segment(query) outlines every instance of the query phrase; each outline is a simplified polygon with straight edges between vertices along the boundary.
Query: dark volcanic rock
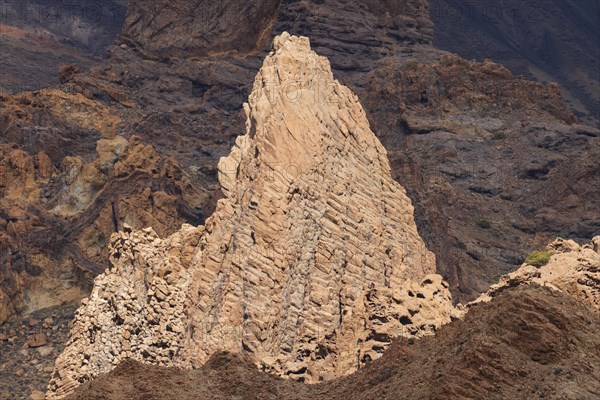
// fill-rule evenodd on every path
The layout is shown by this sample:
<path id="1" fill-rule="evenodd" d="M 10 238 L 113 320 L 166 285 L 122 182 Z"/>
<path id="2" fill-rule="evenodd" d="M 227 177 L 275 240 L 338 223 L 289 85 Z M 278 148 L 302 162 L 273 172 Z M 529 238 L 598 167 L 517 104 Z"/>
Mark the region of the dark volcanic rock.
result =
<path id="1" fill-rule="evenodd" d="M 465 58 L 478 60 L 491 59 L 505 66 L 514 73 L 544 82 L 559 82 L 564 88 L 563 95 L 568 106 L 586 123 L 599 126 L 600 122 L 600 2 L 591 0 L 543 0 L 533 1 L 511 0 L 431 0 L 431 17 L 436 27 L 435 44 L 441 49 L 454 52 Z"/>
<path id="2" fill-rule="evenodd" d="M 59 67 L 64 64 L 78 64 L 82 70 L 87 70 L 96 60 L 88 54 L 55 41 L 29 32 L 9 26 L 0 24 L 0 46 L 1 50 L 0 71 L 0 93 L 17 93 L 22 91 L 33 90 L 43 87 L 58 85 L 60 81 L 58 71 Z"/>
<path id="3" fill-rule="evenodd" d="M 106 47 L 110 45 L 120 31 L 125 15 L 127 0 L 3 0 L 0 4 L 0 92 L 17 93 L 22 91 L 39 89 L 58 85 L 60 81 L 58 70 L 62 64 L 77 64 L 81 70 L 86 70 L 93 64 L 97 64 L 104 55 Z"/>
<path id="4" fill-rule="evenodd" d="M 233 52 L 247 53 L 263 46 L 265 41 L 269 39 L 269 28 L 273 21 L 281 0 L 257 0 L 245 1 L 227 0 L 215 1 L 193 0 L 167 0 L 153 1 L 150 5 L 147 1 L 133 0 L 130 4 L 123 30 L 123 37 L 130 40 L 144 50 L 163 57 L 181 57 L 205 56 L 210 53 Z"/>
<path id="5" fill-rule="evenodd" d="M 14 400 L 29 399 L 33 391 L 45 392 L 46 386 L 52 371 L 53 364 L 56 357 L 63 349 L 68 337 L 70 326 L 76 307 L 71 305 L 69 306 L 57 306 L 38 311 L 27 317 L 13 316 L 0 326 L 0 398 Z M 47 343 L 40 347 L 34 348 L 28 347 L 28 338 L 42 335 L 47 339 Z M 27 323 L 31 319 L 35 319 L 39 322 L 34 326 Z"/>
<path id="6" fill-rule="evenodd" d="M 0 6 L 0 22 L 84 51 L 92 54 L 103 55 L 105 48 L 110 45 L 121 29 L 127 6 L 128 0 L 3 0 Z"/>

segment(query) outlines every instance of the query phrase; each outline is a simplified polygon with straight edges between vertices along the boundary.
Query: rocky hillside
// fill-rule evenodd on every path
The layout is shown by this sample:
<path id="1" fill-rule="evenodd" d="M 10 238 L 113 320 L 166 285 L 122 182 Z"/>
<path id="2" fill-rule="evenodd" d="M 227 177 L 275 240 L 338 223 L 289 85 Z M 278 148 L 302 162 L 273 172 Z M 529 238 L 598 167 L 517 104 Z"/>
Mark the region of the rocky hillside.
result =
<path id="1" fill-rule="evenodd" d="M 438 48 L 456 53 L 465 58 L 480 60 L 490 59 L 507 67 L 513 73 L 543 82 L 557 82 L 564 88 L 563 95 L 569 108 L 584 122 L 598 127 L 600 123 L 600 3 L 592 0 L 543 0 L 531 1 L 509 0 L 431 0 L 431 17 L 435 25 L 435 43 Z"/>
<path id="2" fill-rule="evenodd" d="M 245 358 L 229 354 L 216 354 L 199 370 L 188 371 L 144 365 L 133 361 L 124 363 L 111 372 L 83 385 L 69 400 L 192 399 L 196 400 L 265 399 L 298 400 L 395 399 L 576 399 L 592 400 L 600 397 L 600 339 L 597 333 L 600 328 L 600 314 L 567 295 L 535 286 L 507 289 L 491 302 L 474 306 L 463 321 L 457 321 L 443 327 L 436 335 L 415 341 L 406 339 L 397 341 L 382 357 L 350 376 L 318 385 L 308 385 L 281 380 L 260 372 Z"/>
<path id="3" fill-rule="evenodd" d="M 137 230 L 151 225 L 160 236 L 173 233 L 184 221 L 198 226 L 211 214 L 220 191 L 217 179 L 217 159 L 227 154 L 245 123 L 242 105 L 274 35 L 285 29 L 311 37 L 316 53 L 329 57 L 334 74 L 358 95 L 372 127 L 388 152 L 393 177 L 405 187 L 414 205 L 419 233 L 437 257 L 437 270 L 448 280 L 456 301 L 474 300 L 502 275 L 515 269 L 529 252 L 558 236 L 588 241 L 600 228 L 597 210 L 600 198 L 595 179 L 599 170 L 599 131 L 576 123 L 560 97 L 560 88 L 519 79 L 497 64 L 470 62 L 432 47 L 433 26 L 428 17 L 428 2 L 413 0 L 401 4 L 382 1 L 315 2 L 305 1 L 281 1 L 271 17 L 265 16 L 264 39 L 260 34 L 244 45 L 233 36 L 223 35 L 211 41 L 196 39 L 187 44 L 176 43 L 169 32 L 177 22 L 158 23 L 135 0 L 131 5 L 119 44 L 111 48 L 108 60 L 85 74 L 66 68 L 61 89 L 1 97 L 0 142 L 17 158 L 34 160 L 42 150 L 46 156 L 24 169 L 4 156 L 5 181 L 13 174 L 28 176 L 30 189 L 9 194 L 5 184 L 1 189 L 4 203 L 0 217 L 5 272 L 1 290 L 14 301 L 2 304 L 3 316 L 45 305 L 30 298 L 80 298 L 59 293 L 91 288 L 91 279 L 108 265 L 106 246 L 111 233 L 125 222 Z M 95 149 L 100 139 L 113 140 L 115 135 L 132 142 L 131 167 L 113 169 L 111 151 L 100 157 Z M 248 2 L 241 10 L 225 0 L 215 14 L 253 13 L 261 2 Z M 171 21 L 189 21 L 189 14 L 175 2 L 170 13 L 182 16 Z M 237 18 L 219 18 L 222 33 L 239 24 Z M 59 203 L 79 196 L 68 213 L 56 213 Z M 42 282 L 48 277 L 60 291 L 32 283 L 37 278 Z M 149 46 L 138 25 L 156 40 Z M 87 178 L 74 179 L 80 169 Z M 209 3 L 198 0 L 196 6 L 201 8 Z M 166 59 L 162 50 L 173 48 Z M 108 156 L 109 163 L 94 161 Z M 223 52 L 228 45 L 236 50 Z"/>
<path id="4" fill-rule="evenodd" d="M 2 58 L 0 62 L 0 93 L 17 93 L 60 84 L 59 67 L 64 64 L 76 64 L 80 70 L 87 70 L 96 60 L 90 55 L 41 36 L 8 25 L 0 24 L 0 47 L 2 51 Z"/>
<path id="5" fill-rule="evenodd" d="M 253 80 L 272 47 L 273 38 L 284 31 L 310 37 L 314 52 L 329 58 L 334 76 L 357 95 L 372 129 L 387 152 L 392 178 L 405 188 L 414 208 L 414 221 L 426 247 L 435 254 L 436 270 L 447 280 L 455 301 L 468 302 L 483 294 L 502 276 L 518 269 L 526 255 L 560 236 L 584 243 L 600 232 L 598 177 L 600 173 L 600 130 L 580 123 L 563 101 L 560 85 L 532 82 L 509 71 L 561 82 L 571 94 L 575 89 L 553 72 L 558 65 L 577 72 L 574 83 L 582 82 L 582 93 L 594 93 L 585 60 L 596 51 L 588 38 L 578 39 L 591 13 L 570 13 L 557 2 L 548 11 L 568 26 L 564 38 L 555 38 L 551 19 L 543 18 L 547 35 L 533 27 L 517 29 L 516 37 L 531 36 L 519 46 L 539 46 L 543 51 L 529 57 L 545 74 L 531 75 L 491 62 L 473 62 L 434 47 L 435 1 L 420 0 L 277 0 L 165 2 L 161 13 L 144 1 L 132 0 L 121 33 L 103 61 L 86 71 L 82 47 L 74 54 L 67 33 L 48 33 L 22 26 L 19 31 L 0 29 L 8 48 L 18 49 L 0 61 L 16 68 L 7 81 L 21 88 L 31 65 L 24 62 L 43 45 L 53 52 L 36 83 L 47 81 L 60 60 L 81 64 L 61 68 L 60 87 L 12 95 L 0 93 L 0 322 L 10 317 L 9 326 L 27 326 L 28 316 L 50 306 L 69 307 L 91 292 L 93 279 L 109 266 L 109 237 L 127 225 L 134 231 L 152 227 L 149 240 L 164 243 L 186 223 L 198 227 L 213 213 L 218 199 L 224 196 L 218 178 L 218 160 L 229 153 L 247 121 L 242 106 L 250 94 Z M 513 34 L 501 24 L 478 24 L 478 29 L 495 26 L 491 41 Z M 29 376 L 11 380 L 26 397 L 29 393 Z M 570 68 L 556 54 L 566 53 L 584 64 Z M 12 345 L 5 347 L 14 362 L 20 349 Z M 487 36 L 479 33 L 463 36 L 466 43 Z M 526 267 L 523 276 L 526 281 L 539 275 Z M 9 338 L 19 345 L 26 340 L 15 333 Z M 32 370 L 44 371 L 48 357 Z M 92 31 L 101 37 L 110 24 Z M 482 52 L 466 57 L 485 58 Z M 49 44 L 33 34 L 45 36 Z M 537 63 L 541 56 L 548 64 Z"/>
<path id="6" fill-rule="evenodd" d="M 107 47 L 111 45 L 121 28 L 126 12 L 127 0 L 82 0 L 74 1 L 52 0 L 4 0 L 0 6 L 0 40 L 1 56 L 0 65 L 0 93 L 14 93 L 52 87 L 61 83 L 61 73 L 58 69 L 63 65 L 76 64 L 79 70 L 86 71 L 92 65 L 101 63 Z"/>
<path id="7" fill-rule="evenodd" d="M 52 0 L 4 0 L 0 9 L 0 19 L 2 23 L 68 46 L 92 54 L 103 55 L 106 47 L 110 45 L 121 29 L 128 5 L 128 0 L 82 0 L 73 1 Z"/>
<path id="8" fill-rule="evenodd" d="M 153 148 L 134 136 L 127 139 L 115 134 L 121 120 L 114 108 L 82 96 L 57 90 L 42 90 L 37 92 L 4 97 L 0 118 L 4 143 L 0 147 L 0 254 L 2 273 L 0 288 L 0 322 L 13 313 L 26 313 L 54 305 L 77 302 L 89 292 L 91 280 L 109 264 L 107 247 L 109 236 L 126 222 L 134 226 L 151 226 L 163 236 L 178 230 L 182 219 L 197 224 L 203 221 L 201 208 L 208 195 L 196 188 L 174 158 L 159 156 Z"/>
<path id="9" fill-rule="evenodd" d="M 247 119 L 246 134 L 238 137 L 230 155 L 219 162 L 219 178 L 225 197 L 218 202 L 215 213 L 199 228 L 188 226 L 167 239 L 161 241 L 151 228 L 141 232 L 126 231 L 114 236 L 111 245 L 112 268 L 96 278 L 92 293 L 79 310 L 67 347 L 57 362 L 48 398 L 62 398 L 82 382 L 114 368 L 120 362 L 130 357 L 149 364 L 199 368 L 217 351 L 247 352 L 262 370 L 303 381 L 317 382 L 344 375 L 377 358 L 398 334 L 417 337 L 435 332 L 440 325 L 449 322 L 454 312 L 447 284 L 435 273 L 435 260 L 419 237 L 413 217 L 413 208 L 403 188 L 392 179 L 386 152 L 369 127 L 366 116 L 354 93 L 334 80 L 328 60 L 312 52 L 307 38 L 283 34 L 274 39 L 274 47 L 257 75 L 248 103 L 244 107 Z"/>
<path id="10" fill-rule="evenodd" d="M 573 123 L 574 118 L 562 102 L 560 88 L 555 85 L 546 86 L 513 76 L 508 70 L 490 62 L 482 63 L 469 62 L 433 48 L 433 26 L 428 17 L 428 4 L 424 1 L 409 1 L 401 7 L 392 2 L 350 1 L 341 6 L 334 2 L 318 3 L 306 1 L 282 1 L 271 24 L 271 36 L 284 30 L 310 37 L 316 52 L 329 58 L 336 76 L 359 96 L 374 130 L 388 151 L 394 177 L 406 188 L 415 205 L 420 233 L 438 257 L 438 268 L 449 281 L 457 299 L 473 299 L 500 276 L 520 264 L 527 253 L 558 236 L 588 241 L 600 228 L 596 208 L 600 195 L 592 178 L 598 174 L 598 164 L 590 161 L 599 158 L 598 130 Z M 156 142 L 164 130 L 177 126 L 178 141 L 169 144 L 177 146 L 181 157 L 194 165 L 206 163 L 214 168 L 218 156 L 224 155 L 244 122 L 239 110 L 250 89 L 248 85 L 259 66 L 260 43 L 254 43 L 226 55 L 216 49 L 213 56 L 190 59 L 184 49 L 167 62 L 144 61 L 136 68 L 141 58 L 158 57 L 159 53 L 150 53 L 135 31 L 124 30 L 129 48 L 114 50 L 111 76 L 120 76 L 111 83 L 136 88 L 145 101 L 151 103 L 156 116 L 143 124 L 149 141 Z M 211 139 L 201 142 L 213 157 L 193 151 L 198 126 L 211 126 Z M 168 42 L 168 30 L 160 28 L 154 34 Z M 350 33 L 345 28 L 348 23 L 357 27 Z M 238 46 L 234 38 L 228 36 L 231 46 Z"/>

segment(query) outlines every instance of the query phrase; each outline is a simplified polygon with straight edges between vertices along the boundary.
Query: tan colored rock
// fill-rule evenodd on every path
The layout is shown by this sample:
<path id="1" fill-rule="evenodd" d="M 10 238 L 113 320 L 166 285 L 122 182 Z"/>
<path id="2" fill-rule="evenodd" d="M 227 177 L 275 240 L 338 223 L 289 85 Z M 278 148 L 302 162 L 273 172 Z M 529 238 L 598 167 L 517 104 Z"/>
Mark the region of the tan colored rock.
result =
<path id="1" fill-rule="evenodd" d="M 312 383 L 351 373 L 361 365 L 380 356 L 393 337 L 431 334 L 455 314 L 447 286 L 435 272 L 435 259 L 419 237 L 413 217 L 413 207 L 403 188 L 392 179 L 385 149 L 375 137 L 357 97 L 333 78 L 328 60 L 311 51 L 308 39 L 283 34 L 274 41 L 274 48 L 261 67 L 245 110 L 247 117 L 247 134 L 238 137 L 230 155 L 219 162 L 219 177 L 225 196 L 202 228 L 184 225 L 180 231 L 163 240 L 151 229 L 136 232 L 127 226 L 111 238 L 111 268 L 96 278 L 90 298 L 80 308 L 64 352 L 57 358 L 47 399 L 64 398 L 82 382 L 111 369 L 126 357 L 150 364 L 198 368 L 214 353 L 222 350 L 248 353 L 263 370 Z"/>
<path id="2" fill-rule="evenodd" d="M 53 353 L 53 349 L 51 346 L 47 346 L 45 345 L 40 347 L 39 347 L 35 350 L 37 350 L 39 355 L 44 358 L 49 356 Z"/>
<path id="3" fill-rule="evenodd" d="M 508 274 L 501 278 L 497 284 L 491 286 L 489 291 L 481 296 L 469 305 L 484 301 L 489 301 L 499 293 L 507 288 L 521 285 L 536 284 L 547 286 L 560 291 L 568 293 L 582 302 L 600 310 L 600 245 L 600 236 L 595 236 L 590 243 L 581 246 L 574 241 L 559 238 L 549 244 L 547 250 L 553 254 L 548 263 L 539 268 L 525 263 L 516 271 Z"/>
<path id="4" fill-rule="evenodd" d="M 29 398 L 31 400 L 43 400 L 44 398 L 45 397 L 43 392 L 37 390 L 32 392 Z"/>
<path id="5" fill-rule="evenodd" d="M 35 348 L 43 346 L 47 344 L 48 342 L 48 338 L 46 334 L 44 333 L 37 333 L 30 335 L 27 339 L 24 346 L 31 348 Z"/>

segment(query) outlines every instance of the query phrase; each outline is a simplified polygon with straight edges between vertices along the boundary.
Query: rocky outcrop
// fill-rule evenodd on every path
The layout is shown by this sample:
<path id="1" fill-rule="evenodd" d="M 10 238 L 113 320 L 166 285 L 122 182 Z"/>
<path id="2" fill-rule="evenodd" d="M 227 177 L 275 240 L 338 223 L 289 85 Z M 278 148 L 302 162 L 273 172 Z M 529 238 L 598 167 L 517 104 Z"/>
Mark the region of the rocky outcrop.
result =
<path id="1" fill-rule="evenodd" d="M 58 89 L 1 97 L 0 125 L 5 143 L 0 144 L 0 264 L 2 272 L 0 282 L 0 324 L 12 313 L 28 313 L 57 304 L 76 303 L 88 294 L 94 276 L 101 272 L 108 263 L 108 238 L 125 223 L 138 228 L 152 226 L 161 235 L 166 236 L 176 231 L 184 221 L 202 222 L 200 207 L 209 195 L 196 187 L 175 159 L 158 155 L 153 147 L 145 144 L 136 136 L 125 138 L 115 133 L 121 120 L 113 107 L 106 107 L 79 94 L 70 94 Z M 45 122 L 53 127 L 42 126 Z"/>
<path id="2" fill-rule="evenodd" d="M 151 366 L 133 361 L 124 362 L 111 372 L 82 385 L 69 400 L 105 399 L 110 400 L 144 400 L 150 396 L 161 399 L 196 400 L 266 399 L 291 400 L 303 399 L 320 400 L 475 399 L 596 399 L 600 385 L 600 314 L 568 295 L 538 286 L 525 286 L 506 290 L 490 302 L 473 307 L 464 320 L 445 325 L 437 334 L 417 340 L 401 339 L 389 348 L 382 357 L 349 376 L 316 385 L 310 385 L 281 380 L 257 370 L 247 358 L 234 354 L 216 354 L 199 370 L 188 370 Z"/>
<path id="3" fill-rule="evenodd" d="M 469 304 L 470 306 L 481 302 L 487 302 L 505 290 L 512 287 L 535 284 L 552 288 L 552 289 L 567 293 L 579 301 L 600 311 L 600 236 L 596 236 L 590 243 L 582 246 L 571 240 L 557 239 L 547 246 L 547 253 L 550 257 L 545 265 L 532 265 L 525 263 L 517 270 L 502 277 L 498 283 L 491 286 L 489 291 L 481 296 L 475 301 Z"/>
<path id="4" fill-rule="evenodd" d="M 455 300 L 466 303 L 476 298 L 503 275 L 514 270 L 530 251 L 559 236 L 587 242 L 600 228 L 597 212 L 600 196 L 595 180 L 600 165 L 591 161 L 600 157 L 599 130 L 579 124 L 563 102 L 561 86 L 529 81 L 492 62 L 472 62 L 432 47 L 433 30 L 426 1 L 389 2 L 356 0 L 323 2 L 303 0 L 280 2 L 265 48 L 283 30 L 310 37 L 313 50 L 329 59 L 336 77 L 358 96 L 377 135 L 388 152 L 393 177 L 405 187 L 414 204 L 418 229 L 428 247 L 436 254 L 437 270 L 448 280 Z M 127 32 L 122 44 L 111 49 L 111 65 L 73 79 L 68 87 L 104 99 L 121 90 L 144 109 L 139 117 L 128 112 L 129 127 L 164 154 L 176 154 L 187 172 L 200 166 L 196 181 L 214 185 L 218 158 L 228 152 L 246 120 L 239 111 L 251 90 L 250 84 L 267 49 L 209 53 L 206 57 L 193 57 L 194 52 L 173 50 L 172 58 L 160 61 L 161 53 L 150 50 L 166 37 L 168 29 L 156 29 L 157 44 L 131 43 Z"/>
<path id="5" fill-rule="evenodd" d="M 405 187 L 414 204 L 418 229 L 428 247 L 436 253 L 437 270 L 447 279 L 456 301 L 469 302 L 523 262 L 524 255 L 559 235 L 587 242 L 600 228 L 597 212 L 600 196 L 595 183 L 599 165 L 591 161 L 600 158 L 599 131 L 576 123 L 562 101 L 560 87 L 531 82 L 514 76 L 497 64 L 470 62 L 431 47 L 433 32 L 426 1 L 321 1 L 281 1 L 270 26 L 262 47 L 245 46 L 236 52 L 222 52 L 217 48 L 231 46 L 237 33 L 228 39 L 215 36 L 214 47 L 202 45 L 201 35 L 189 43 L 169 42 L 170 31 L 191 17 L 177 2 L 163 16 L 148 11 L 153 8 L 132 0 L 129 22 L 136 19 L 155 40 L 143 39 L 132 25 L 109 51 L 110 59 L 87 72 L 63 76 L 67 82 L 51 96 L 38 92 L 2 97 L 0 124 L 2 144 L 16 144 L 32 158 L 43 149 L 57 169 L 65 156 L 82 157 L 84 165 L 96 159 L 96 144 L 113 119 L 116 133 L 128 140 L 134 135 L 163 159 L 176 159 L 189 184 L 202 191 L 202 201 L 192 200 L 166 177 L 136 175 L 115 179 L 109 196 L 97 198 L 104 203 L 100 225 L 105 226 L 95 249 L 103 249 L 112 230 L 111 205 L 129 197 L 128 208 L 133 214 L 153 205 L 155 189 L 169 194 L 177 214 L 161 214 L 160 218 L 126 218 L 135 229 L 152 224 L 161 237 L 164 224 L 170 234 L 183 222 L 198 224 L 211 214 L 220 191 L 216 168 L 219 158 L 228 153 L 245 122 L 241 108 L 272 37 L 283 29 L 310 37 L 317 53 L 327 56 L 337 77 L 357 94 L 378 137 L 387 150 L 393 177 Z M 42 248 L 55 259 L 76 242 L 80 233 L 66 234 L 52 246 L 45 241 L 30 242 L 31 247 Z M 86 282 L 107 265 L 105 250 L 97 262 L 79 258 L 70 270 L 91 269 Z M 54 207 L 66 196 L 60 187 L 44 187 L 43 199 Z M 250 29 L 241 18 L 220 18 L 223 32 Z M 51 229 L 41 236 L 29 224 L 23 234 L 44 239 L 70 227 Z M 221 16 L 230 2 L 197 2 L 199 8 L 226 7 L 215 11 Z M 82 280 L 75 275 L 62 274 L 66 290 Z M 170 50 L 168 60 L 153 50 L 154 46 Z M 163 26 L 155 22 L 170 15 L 171 25 Z M 192 47 L 209 49 L 205 51 L 192 52 Z M 29 250 L 21 248 L 19 254 L 29 254 Z M 249 30 L 242 36 L 256 37 Z M 259 3 L 247 2 L 250 8 Z"/>
<path id="6" fill-rule="evenodd" d="M 447 286 L 435 271 L 435 259 L 420 240 L 412 214 L 414 209 L 403 188 L 392 179 L 385 150 L 370 130 L 366 115 L 354 94 L 334 79 L 327 59 L 311 51 L 308 39 L 284 34 L 274 39 L 274 47 L 257 75 L 249 101 L 244 107 L 247 118 L 246 134 L 238 137 L 230 154 L 219 161 L 219 178 L 225 197 L 218 202 L 215 213 L 200 227 L 187 226 L 163 241 L 150 228 L 143 231 L 126 230 L 112 237 L 111 268 L 97 278 L 91 295 L 80 308 L 65 352 L 58 358 L 48 398 L 61 398 L 85 381 L 112 368 L 128 357 L 150 364 L 200 368 L 213 353 L 224 350 L 248 354 L 261 369 L 302 381 L 317 382 L 350 373 L 365 363 L 380 356 L 395 335 L 416 336 L 432 333 L 455 313 Z"/>

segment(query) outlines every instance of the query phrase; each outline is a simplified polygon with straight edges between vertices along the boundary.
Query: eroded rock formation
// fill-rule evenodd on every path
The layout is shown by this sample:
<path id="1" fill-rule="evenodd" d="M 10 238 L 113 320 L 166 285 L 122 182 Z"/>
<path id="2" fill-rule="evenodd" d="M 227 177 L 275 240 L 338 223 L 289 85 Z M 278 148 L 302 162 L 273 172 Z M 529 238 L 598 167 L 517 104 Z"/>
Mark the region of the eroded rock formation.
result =
<path id="1" fill-rule="evenodd" d="M 108 264 L 108 238 L 125 223 L 137 228 L 152 226 L 162 237 L 176 232 L 184 221 L 198 221 L 199 208 L 208 195 L 196 187 L 174 158 L 160 156 L 151 145 L 144 144 L 136 135 L 125 138 L 115 133 L 121 120 L 113 107 L 106 107 L 81 95 L 52 89 L 1 97 L 0 125 L 5 143 L 0 144 L 0 324 L 11 314 L 29 313 L 50 306 L 68 303 L 75 304 L 88 294 L 94 277 Z M 53 128 L 34 126 L 38 121 L 45 121 Z"/>
<path id="2" fill-rule="evenodd" d="M 600 169 L 599 130 L 576 124 L 562 101 L 560 87 L 519 79 L 497 64 L 470 62 L 432 47 L 433 27 L 428 17 L 428 1 L 340 0 L 280 1 L 274 18 L 259 19 L 265 26 L 258 27 L 240 23 L 241 15 L 265 1 L 249 1 L 230 12 L 234 1 L 195 1 L 198 8 L 221 16 L 215 30 L 237 34 L 204 40 L 201 31 L 187 42 L 169 33 L 196 17 L 178 1 L 159 16 L 146 3 L 132 0 L 127 24 L 107 60 L 86 72 L 65 76 L 60 89 L 0 97 L 0 143 L 17 146 L 31 158 L 44 150 L 58 171 L 65 157 L 82 158 L 81 169 L 96 159 L 96 146 L 110 120 L 121 120 L 114 125 L 115 133 L 127 139 L 138 135 L 140 144 L 152 147 L 161 159 L 176 158 L 178 167 L 174 176 L 137 172 L 127 176 L 112 176 L 88 209 L 73 217 L 75 222 L 45 217 L 40 225 L 22 224 L 23 247 L 15 244 L 15 237 L 1 243 L 10 249 L 11 264 L 3 263 L 3 269 L 17 270 L 25 282 L 37 274 L 57 274 L 65 291 L 83 285 L 87 291 L 90 280 L 107 266 L 106 251 L 93 259 L 76 256 L 83 227 L 97 221 L 105 235 L 84 240 L 95 249 L 104 249 L 113 226 L 111 207 L 127 200 L 127 211 L 116 206 L 120 219 L 136 229 L 152 224 L 158 234 L 171 233 L 184 222 L 199 224 L 214 210 L 214 199 L 220 192 L 216 169 L 219 158 L 228 153 L 245 122 L 241 108 L 273 36 L 285 30 L 310 37 L 314 50 L 328 57 L 337 78 L 357 94 L 379 139 L 387 150 L 394 178 L 400 182 L 413 201 L 419 231 L 428 247 L 436 254 L 437 270 L 449 282 L 455 301 L 470 302 L 505 274 L 514 270 L 528 252 L 559 236 L 587 242 L 599 229 L 597 176 Z M 43 214 L 65 197 L 65 185 L 39 184 L 43 203 L 36 211 Z M 183 175 L 204 200 L 187 195 L 176 181 Z M 232 48 L 238 35 L 254 38 L 236 51 L 220 52 L 224 48 Z M 168 194 L 172 212 L 165 214 L 161 194 L 154 204 L 155 191 Z M 0 231 L 13 220 L 5 207 L 0 212 Z M 2 284 L 11 294 L 24 285 L 10 278 Z M 21 305 L 1 304 L 9 313 L 27 310 L 27 300 Z M 155 204 L 162 210 L 151 218 L 145 210 Z M 94 220 L 97 206 L 103 209 L 101 220 Z M 73 273 L 55 273 L 66 264 Z M 260 29 L 268 38 L 254 41 Z M 29 262 L 43 252 L 43 262 Z M 71 260 L 64 258 L 65 253 L 76 254 Z M 147 215 L 137 219 L 138 211 Z"/>
<path id="3" fill-rule="evenodd" d="M 489 301 L 508 288 L 518 286 L 536 284 L 549 287 L 568 294 L 591 307 L 600 310 L 600 236 L 595 236 L 589 244 L 580 245 L 573 241 L 558 238 L 547 246 L 547 251 L 551 255 L 547 263 L 540 266 L 536 266 L 525 263 L 517 270 L 502 277 L 498 283 L 491 286 L 489 291 L 470 304 Z"/>
<path id="4" fill-rule="evenodd" d="M 497 400 L 530 398 L 569 399 L 596 399 L 600 385 L 600 314 L 566 294 L 537 286 L 524 286 L 506 290 L 491 302 L 473 307 L 464 320 L 445 325 L 437 334 L 417 340 L 401 339 L 389 348 L 382 357 L 352 375 L 317 385 L 309 385 L 280 379 L 258 371 L 247 358 L 234 354 L 216 354 L 199 370 L 187 370 L 151 366 L 133 361 L 123 363 L 113 371 L 81 386 L 69 400 L 86 400 L 99 398 L 109 400 L 144 400 L 150 396 L 161 399 L 196 400 L 265 399 L 289 400 L 308 399 L 312 400 L 489 399 Z"/>
<path id="5" fill-rule="evenodd" d="M 65 352 L 58 358 L 48 398 L 61 398 L 85 381 L 109 370 L 128 357 L 150 364 L 199 368 L 211 354 L 223 350 L 248 353 L 263 370 L 309 382 L 325 380 L 355 371 L 362 364 L 378 357 L 397 335 L 416 336 L 432 333 L 455 313 L 447 285 L 435 271 L 435 259 L 419 237 L 413 217 L 413 207 L 403 188 L 392 179 L 386 151 L 370 129 L 367 118 L 355 95 L 334 79 L 328 60 L 311 51 L 308 39 L 284 34 L 274 39 L 274 47 L 257 75 L 249 101 L 244 107 L 247 118 L 247 134 L 238 137 L 230 155 L 219 162 L 219 177 L 225 198 L 219 201 L 215 212 L 200 228 L 187 225 L 170 237 L 162 240 L 150 229 L 135 232 L 128 228 L 113 237 L 111 247 L 111 268 L 96 279 L 94 289 L 79 311 Z"/>

